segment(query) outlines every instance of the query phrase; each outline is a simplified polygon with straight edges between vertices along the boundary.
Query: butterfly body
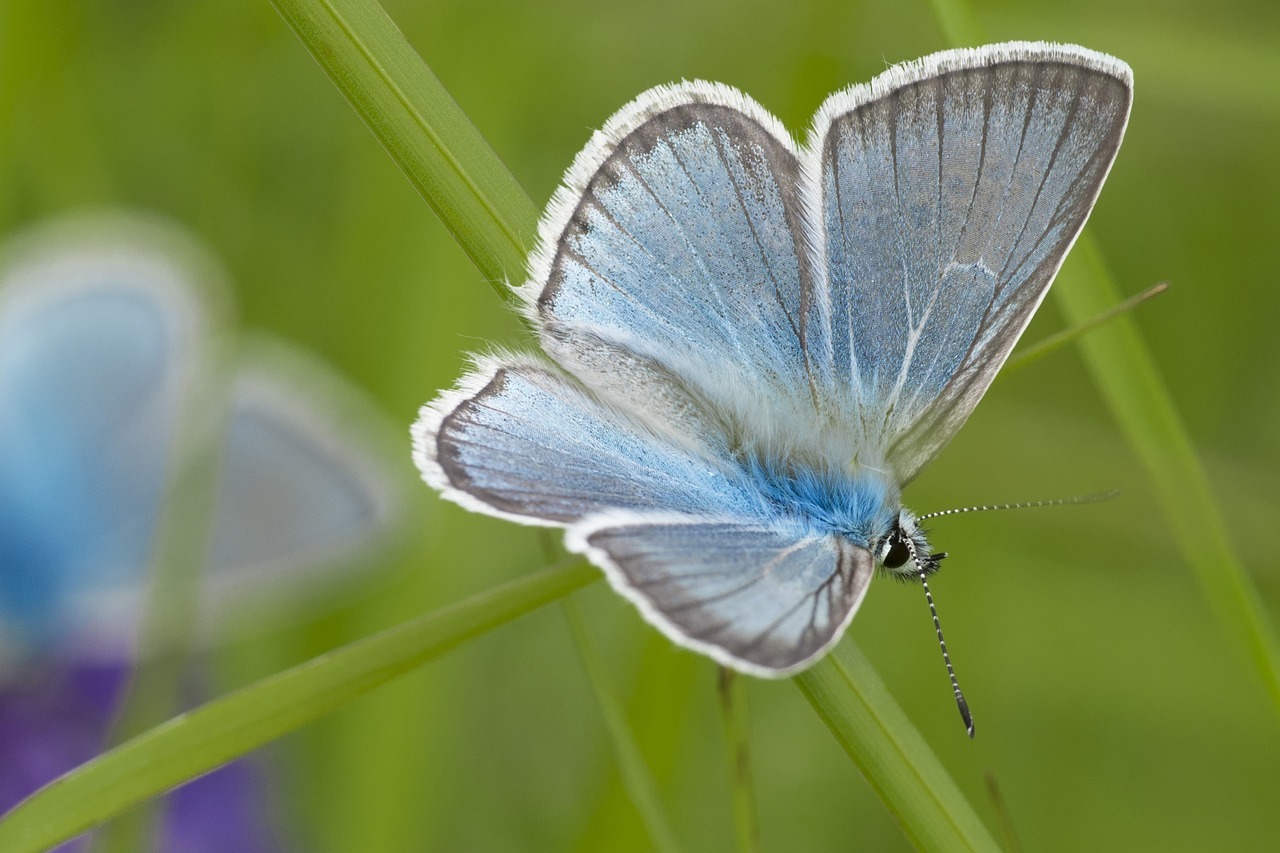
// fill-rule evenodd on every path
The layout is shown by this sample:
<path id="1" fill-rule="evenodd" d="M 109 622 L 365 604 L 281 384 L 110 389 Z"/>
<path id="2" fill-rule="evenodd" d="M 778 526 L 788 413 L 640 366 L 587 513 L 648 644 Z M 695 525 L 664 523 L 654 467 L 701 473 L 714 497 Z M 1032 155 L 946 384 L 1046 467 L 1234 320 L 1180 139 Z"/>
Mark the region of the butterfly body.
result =
<path id="1" fill-rule="evenodd" d="M 886 536 L 896 512 L 893 497 L 894 491 L 888 482 L 878 475 L 865 471 L 857 474 L 806 467 L 796 470 L 782 470 L 757 461 L 749 469 L 756 488 L 778 514 L 791 514 L 802 520 L 807 528 L 818 533 L 844 536 L 864 548 Z"/>
<path id="2" fill-rule="evenodd" d="M 526 524 L 564 527 L 567 547 L 590 558 L 646 618 L 677 642 L 750 674 L 781 677 L 807 667 L 837 641 L 862 600 L 877 566 L 900 575 L 928 575 L 939 563 L 900 493 L 965 422 L 1034 313 L 1090 211 L 1121 142 L 1131 99 L 1131 72 L 1117 59 L 1069 45 L 1017 42 L 935 54 L 828 97 L 802 146 L 762 106 L 727 86 L 696 81 L 651 89 L 614 115 L 579 154 L 547 209 L 519 301 L 553 365 L 535 357 L 503 354 L 478 359 L 473 372 L 424 408 L 414 429 L 415 459 L 427 482 L 464 507 Z"/>

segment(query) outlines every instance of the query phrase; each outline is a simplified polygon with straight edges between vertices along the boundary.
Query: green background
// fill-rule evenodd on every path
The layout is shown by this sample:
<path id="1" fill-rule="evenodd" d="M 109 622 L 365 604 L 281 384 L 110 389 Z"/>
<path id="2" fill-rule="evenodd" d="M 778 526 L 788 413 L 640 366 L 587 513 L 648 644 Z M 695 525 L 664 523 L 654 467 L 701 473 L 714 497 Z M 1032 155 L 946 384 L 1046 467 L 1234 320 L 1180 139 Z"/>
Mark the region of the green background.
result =
<path id="1" fill-rule="evenodd" d="M 932 540 L 953 555 L 933 585 L 957 669 L 977 719 L 978 739 L 963 737 L 919 589 L 877 580 L 850 632 L 992 829 L 1000 824 L 984 777 L 992 773 L 1027 850 L 1273 849 L 1280 834 L 1280 739 L 1274 712 L 1249 662 L 1223 638 L 1177 550 L 1145 473 L 1113 424 L 1082 364 L 1069 348 L 997 381 L 964 430 L 905 495 L 916 511 L 1122 489 L 1107 505 L 940 519 Z M 516 321 L 266 1 L 216 4 L 7 2 L 0 37 L 0 232 L 87 207 L 124 207 L 166 215 L 202 237 L 235 282 L 240 322 L 310 347 L 378 400 L 405 437 L 418 405 L 457 379 L 469 350 L 532 345 Z M 1128 136 L 1090 225 L 1123 292 L 1168 280 L 1172 290 L 1134 313 L 1197 445 L 1241 555 L 1274 617 L 1280 606 L 1279 353 L 1274 330 L 1280 306 L 1280 5 L 1111 2 L 986 3 L 973 11 L 990 38 L 1072 41 L 1122 57 L 1134 67 L 1137 94 Z M 550 608 L 474 643 L 272 748 L 278 820 L 305 850 L 646 850 L 643 827 L 623 792 L 599 710 L 559 607 Z M 494 3 L 388 2 L 387 9 L 536 201 L 546 201 L 589 132 L 645 87 L 686 77 L 718 80 L 746 90 L 800 136 L 827 93 L 947 45 L 927 3 L 807 2 Z M 581 597 L 683 847 L 727 851 L 733 843 L 727 761 L 710 662 L 673 648 L 600 583 Z M 224 689 L 546 564 L 536 533 L 443 504 L 421 487 L 409 553 L 333 614 L 228 648 L 217 661 Z M 793 684 L 752 681 L 748 690 L 763 847 L 769 850 L 905 849 L 908 843 Z M 1026 333 L 1032 342 L 1062 327 L 1051 299 Z"/>

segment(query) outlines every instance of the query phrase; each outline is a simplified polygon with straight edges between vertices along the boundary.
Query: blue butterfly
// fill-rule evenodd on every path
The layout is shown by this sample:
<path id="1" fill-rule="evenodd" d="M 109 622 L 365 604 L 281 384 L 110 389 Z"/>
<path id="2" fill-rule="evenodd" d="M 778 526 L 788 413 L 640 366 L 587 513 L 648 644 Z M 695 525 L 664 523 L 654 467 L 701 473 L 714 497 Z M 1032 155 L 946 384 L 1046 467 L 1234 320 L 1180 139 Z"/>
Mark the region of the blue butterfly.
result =
<path id="1" fill-rule="evenodd" d="M 209 553 L 191 555 L 196 564 L 207 564 L 201 596 L 206 618 L 221 621 L 257 604 L 279 611 L 388 538 L 397 501 L 397 483 L 367 446 L 365 425 L 374 417 L 335 380 L 284 345 L 256 342 L 229 383 L 213 375 L 221 332 L 200 279 L 204 261 L 170 230 L 120 218 L 95 218 L 45 227 L 7 246 L 0 267 L 0 661 L 53 650 L 73 658 L 129 659 L 164 503 L 191 416 L 203 415 L 225 425 Z M 225 406 L 207 406 L 211 392 L 228 383 Z"/>
<path id="2" fill-rule="evenodd" d="M 97 753 L 108 739 L 136 661 L 135 637 L 146 596 L 148 571 L 185 435 L 212 425 L 221 458 L 208 554 L 190 554 L 193 569 L 205 568 L 200 595 L 202 640 L 222 637 L 233 614 L 241 625 L 265 609 L 277 624 L 282 612 L 310 602 L 385 543 L 397 527 L 400 485 L 368 443 L 377 415 L 322 368 L 282 345 L 255 341 L 230 379 L 217 352 L 226 347 L 204 257 L 171 229 L 122 217 L 92 217 L 40 227 L 0 252 L 0 665 L 0 745 L 0 812 Z M 168 798 L 158 844 L 161 849 L 276 850 L 282 845 L 263 806 L 266 781 L 260 759 L 245 758 L 198 779 Z"/>
<path id="3" fill-rule="evenodd" d="M 1117 59 L 1078 47 L 1040 43 L 1009 43 L 933 54 L 831 96 L 819 110 L 806 144 L 798 147 L 778 120 L 745 95 L 727 86 L 696 81 L 649 90 L 612 117 L 577 157 L 544 216 L 521 302 L 554 366 L 525 354 L 482 357 L 457 386 L 424 407 L 414 430 L 416 461 L 427 483 L 466 508 L 527 524 L 565 527 L 567 546 L 602 568 L 613 586 L 674 641 L 751 675 L 782 677 L 811 665 L 841 637 L 877 569 L 925 578 L 940 561 L 899 493 L 960 429 L 1030 320 L 1090 211 L 1121 143 L 1131 103 L 1131 70 Z"/>

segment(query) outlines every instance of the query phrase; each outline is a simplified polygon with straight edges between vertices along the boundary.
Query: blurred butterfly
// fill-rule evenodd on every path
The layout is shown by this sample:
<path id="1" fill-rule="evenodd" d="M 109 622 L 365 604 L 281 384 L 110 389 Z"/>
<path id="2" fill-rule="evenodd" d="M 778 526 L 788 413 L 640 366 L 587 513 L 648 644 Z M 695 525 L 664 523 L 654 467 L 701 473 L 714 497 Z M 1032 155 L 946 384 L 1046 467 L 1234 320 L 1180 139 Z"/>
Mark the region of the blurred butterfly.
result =
<path id="1" fill-rule="evenodd" d="M 94 219 L 47 228 L 7 249 L 0 267 L 0 659 L 52 650 L 95 659 L 129 658 L 142 606 L 153 551 L 187 416 L 200 415 L 226 426 L 220 438 L 220 473 L 208 555 L 192 555 L 195 565 L 207 564 L 200 594 L 204 621 L 220 620 L 249 606 L 280 608 L 337 578 L 337 571 L 386 541 L 393 529 L 396 482 L 369 445 L 367 425 L 377 417 L 324 370 L 280 344 L 258 343 L 247 350 L 222 407 L 205 405 L 220 385 L 210 381 L 220 337 L 198 254 L 170 232 L 132 222 Z"/>
<path id="2" fill-rule="evenodd" d="M 228 384 L 225 379 L 216 289 L 209 287 L 209 263 L 183 237 L 162 226 L 131 219 L 93 217 L 47 226 L 10 243 L 0 255 L 0 663 L 0 774 L 0 812 L 105 748 L 137 658 L 135 645 L 157 539 L 184 448 L 193 428 L 219 446 L 220 463 L 208 553 L 191 555 L 193 569 L 202 569 L 199 616 L 204 627 L 224 632 L 233 613 L 242 624 L 248 609 L 279 615 L 315 598 L 394 536 L 400 490 L 371 443 L 378 416 L 326 371 L 283 345 L 255 342 Z M 262 758 L 241 759 L 191 783 L 168 798 L 154 849 L 268 851 L 286 849 L 272 816 Z"/>
<path id="3" fill-rule="evenodd" d="M 415 458 L 427 482 L 464 507 L 522 523 L 565 527 L 568 549 L 587 555 L 646 618 L 675 641 L 747 674 L 782 677 L 809 666 L 839 639 L 863 598 L 876 567 L 924 579 L 940 561 L 899 494 L 964 423 L 1025 328 L 1094 204 L 1121 142 L 1131 102 L 1131 70 L 1120 60 L 1078 47 L 1037 43 L 1011 43 L 935 54 L 833 95 L 820 107 L 806 145 L 797 146 L 778 120 L 745 95 L 726 86 L 696 81 L 651 89 L 614 115 L 579 154 L 546 212 L 520 298 L 554 366 L 525 355 L 478 358 L 475 370 L 424 409 L 415 428 Z"/>

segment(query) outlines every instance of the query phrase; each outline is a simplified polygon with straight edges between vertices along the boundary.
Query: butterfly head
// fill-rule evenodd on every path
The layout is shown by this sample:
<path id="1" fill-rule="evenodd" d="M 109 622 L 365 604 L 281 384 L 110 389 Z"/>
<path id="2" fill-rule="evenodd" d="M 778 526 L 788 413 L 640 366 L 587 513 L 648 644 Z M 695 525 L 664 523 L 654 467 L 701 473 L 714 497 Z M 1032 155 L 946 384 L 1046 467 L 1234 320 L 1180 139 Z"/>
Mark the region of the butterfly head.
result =
<path id="1" fill-rule="evenodd" d="M 902 508 L 892 523 L 888 531 L 875 545 L 873 552 L 882 567 L 895 575 L 906 578 L 918 577 L 922 573 L 928 575 L 937 571 L 942 560 L 948 555 L 944 552 L 932 553 L 923 529 L 913 514 Z"/>

